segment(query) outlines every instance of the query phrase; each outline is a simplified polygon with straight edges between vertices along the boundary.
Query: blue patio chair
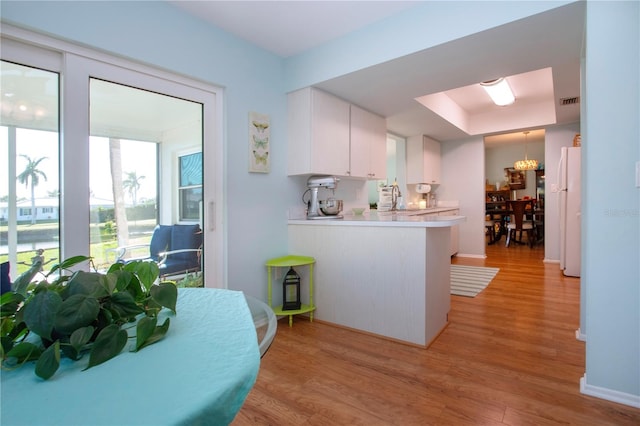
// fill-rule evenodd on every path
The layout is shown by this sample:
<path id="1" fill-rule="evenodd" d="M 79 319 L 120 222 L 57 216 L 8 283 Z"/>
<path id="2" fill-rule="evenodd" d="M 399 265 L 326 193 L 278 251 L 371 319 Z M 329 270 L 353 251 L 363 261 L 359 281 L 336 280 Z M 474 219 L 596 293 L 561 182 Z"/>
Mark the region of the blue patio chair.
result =
<path id="1" fill-rule="evenodd" d="M 199 225 L 177 225 L 157 225 L 154 231 L 149 244 L 135 245 L 116 248 L 116 261 L 126 263 L 136 260 L 156 261 L 160 269 L 160 276 L 163 277 L 201 270 L 201 257 L 203 238 L 202 232 Z M 128 252 L 148 246 L 149 254 L 141 257 L 127 257 Z"/>
<path id="2" fill-rule="evenodd" d="M 0 273 L 1 285 L 0 290 L 2 295 L 3 294 L 12 290 L 12 285 L 10 279 L 10 262 L 3 262 L 0 266 Z"/>

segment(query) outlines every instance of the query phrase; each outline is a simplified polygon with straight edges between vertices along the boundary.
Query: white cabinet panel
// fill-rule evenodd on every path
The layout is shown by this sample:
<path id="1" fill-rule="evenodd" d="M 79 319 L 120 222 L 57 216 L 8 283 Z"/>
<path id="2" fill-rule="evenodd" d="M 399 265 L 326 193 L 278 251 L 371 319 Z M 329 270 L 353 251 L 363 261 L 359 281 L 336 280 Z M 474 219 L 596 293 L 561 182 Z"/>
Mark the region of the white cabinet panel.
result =
<path id="1" fill-rule="evenodd" d="M 386 178 L 386 120 L 382 117 L 376 115 L 354 105 L 351 105 L 351 113 L 350 122 L 351 130 L 350 139 L 350 176 L 381 180 Z"/>
<path id="2" fill-rule="evenodd" d="M 350 104 L 334 96 L 313 88 L 306 88 L 288 94 L 288 175 L 325 174 L 372 179 L 386 179 L 386 120 L 361 108 Z"/>
<path id="3" fill-rule="evenodd" d="M 440 142 L 423 135 L 409 137 L 407 140 L 407 184 L 425 183 L 432 184 L 440 184 L 441 162 L 441 151 Z"/>
<path id="4" fill-rule="evenodd" d="M 317 308 L 314 318 L 324 321 L 424 346 L 429 345 L 447 324 L 450 307 L 450 259 L 448 253 L 442 250 L 449 240 L 449 227 L 428 228 L 310 225 L 288 225 L 289 250 L 293 253 L 302 253 L 315 258 L 314 301 Z"/>
<path id="5" fill-rule="evenodd" d="M 459 249 L 459 225 L 455 225 L 451 227 L 451 238 L 450 251 L 450 255 L 453 256 L 458 253 Z M 439 216 L 455 216 L 459 215 L 459 208 L 454 210 L 450 210 L 444 211 L 438 213 Z"/>
<path id="6" fill-rule="evenodd" d="M 350 107 L 347 102 L 318 90 L 310 87 L 288 94 L 288 175 L 294 175 L 316 173 L 344 176 L 348 174 L 350 157 L 349 131 L 350 115 Z"/>

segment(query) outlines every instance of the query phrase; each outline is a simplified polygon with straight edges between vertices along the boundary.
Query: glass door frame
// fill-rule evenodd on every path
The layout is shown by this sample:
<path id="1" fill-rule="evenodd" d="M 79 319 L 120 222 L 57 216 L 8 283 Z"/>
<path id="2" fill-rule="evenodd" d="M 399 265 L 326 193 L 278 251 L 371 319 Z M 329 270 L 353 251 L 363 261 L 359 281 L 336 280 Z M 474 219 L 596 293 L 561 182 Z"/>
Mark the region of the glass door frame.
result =
<path id="1" fill-rule="evenodd" d="M 60 73 L 61 88 L 60 131 L 60 149 L 61 167 L 60 186 L 61 196 L 60 200 L 61 258 L 88 253 L 90 241 L 89 224 L 89 193 L 87 185 L 89 173 L 89 82 L 92 77 L 189 100 L 203 105 L 203 221 L 204 243 L 203 269 L 205 273 L 205 287 L 227 288 L 226 256 L 224 248 L 227 237 L 223 226 L 224 210 L 224 196 L 223 93 L 222 89 L 209 84 L 167 72 L 8 25 L 3 25 L 2 41 L 2 58 L 29 66 L 34 66 Z"/>

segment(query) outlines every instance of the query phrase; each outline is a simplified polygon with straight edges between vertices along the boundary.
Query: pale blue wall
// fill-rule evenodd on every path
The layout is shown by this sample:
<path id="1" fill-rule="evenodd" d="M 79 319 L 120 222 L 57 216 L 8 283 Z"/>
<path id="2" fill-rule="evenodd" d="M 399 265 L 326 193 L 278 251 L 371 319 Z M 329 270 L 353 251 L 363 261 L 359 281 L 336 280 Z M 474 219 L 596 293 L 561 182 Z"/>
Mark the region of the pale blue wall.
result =
<path id="1" fill-rule="evenodd" d="M 2 19 L 61 38 L 80 43 L 206 81 L 224 87 L 225 108 L 224 112 L 227 219 L 225 226 L 227 234 L 228 287 L 241 290 L 266 301 L 266 275 L 264 263 L 267 259 L 287 253 L 287 241 L 286 208 L 299 202 L 300 193 L 286 177 L 286 102 L 283 87 L 283 60 L 276 56 L 188 15 L 164 2 L 75 2 L 12 2 L 2 1 Z M 248 114 L 251 110 L 271 116 L 271 174 L 248 174 Z"/>
<path id="2" fill-rule="evenodd" d="M 311 85 L 377 64 L 391 60 L 501 25 L 558 7 L 573 2 L 567 1 L 522 1 L 500 2 L 472 1 L 428 1 L 391 17 L 368 26 L 324 45 L 288 59 L 286 63 L 286 92 Z"/>
<path id="3" fill-rule="evenodd" d="M 586 381 L 589 386 L 615 390 L 640 397 L 640 191 L 634 184 L 635 163 L 640 160 L 640 3 L 635 2 L 588 2 L 586 24 L 586 115 L 582 121 L 583 181 L 586 185 L 583 194 L 583 283 L 586 287 Z"/>

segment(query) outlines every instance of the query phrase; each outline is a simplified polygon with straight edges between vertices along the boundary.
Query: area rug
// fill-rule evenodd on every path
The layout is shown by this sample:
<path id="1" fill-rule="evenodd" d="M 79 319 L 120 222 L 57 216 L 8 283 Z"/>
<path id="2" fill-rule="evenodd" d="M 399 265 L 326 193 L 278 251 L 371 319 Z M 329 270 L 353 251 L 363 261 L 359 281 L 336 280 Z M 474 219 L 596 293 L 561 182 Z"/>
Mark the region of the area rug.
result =
<path id="1" fill-rule="evenodd" d="M 451 294 L 461 296 L 474 297 L 486 288 L 498 272 L 499 268 L 478 267 L 458 265 L 451 265 Z"/>

